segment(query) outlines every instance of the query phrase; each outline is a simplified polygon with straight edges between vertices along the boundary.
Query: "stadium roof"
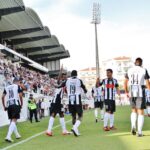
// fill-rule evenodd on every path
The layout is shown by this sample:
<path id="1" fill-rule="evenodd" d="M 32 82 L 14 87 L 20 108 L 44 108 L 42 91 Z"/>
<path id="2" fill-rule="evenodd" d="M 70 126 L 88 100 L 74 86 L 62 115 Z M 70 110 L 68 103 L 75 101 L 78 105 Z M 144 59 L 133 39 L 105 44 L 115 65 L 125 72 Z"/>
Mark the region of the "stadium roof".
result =
<path id="1" fill-rule="evenodd" d="M 26 57 L 16 52 L 15 51 L 8 48 L 3 45 L 0 44 L 0 50 L 4 50 L 14 55 L 19 57 L 21 59 L 27 62 L 28 62 L 29 65 L 35 68 L 44 72 L 48 72 L 48 69 L 45 67 L 41 65 Z"/>
<path id="2" fill-rule="evenodd" d="M 25 34 L 18 35 L 16 36 L 6 38 L 10 40 L 13 42 L 13 44 L 17 45 L 16 44 L 28 43 L 26 42 L 36 41 L 42 39 L 51 37 L 51 35 L 50 31 L 48 27 L 44 27 L 43 30 L 37 31 L 38 32 L 33 32 Z"/>
<path id="3" fill-rule="evenodd" d="M 6 38 L 14 36 L 19 35 L 26 33 L 28 33 L 41 30 L 43 29 L 43 26 L 41 21 L 37 14 L 30 8 L 25 8 L 25 11 L 20 11 L 20 12 L 7 15 L 1 17 L 0 23 L 0 27 L 1 37 L 6 39 Z"/>
<path id="4" fill-rule="evenodd" d="M 29 57 L 35 56 L 34 57 L 37 55 L 42 55 L 40 56 L 45 55 L 53 54 L 61 52 L 65 52 L 65 49 L 63 45 L 60 45 L 60 46 L 53 48 L 45 50 L 42 50 L 37 52 L 37 51 L 30 53 L 29 52 Z"/>
<path id="5" fill-rule="evenodd" d="M 66 52 L 62 52 L 61 54 L 57 54 L 49 56 L 42 57 L 36 58 L 36 61 L 39 62 L 45 62 L 54 60 L 67 58 L 71 56 L 70 55 L 68 51 L 64 51 Z"/>
<path id="6" fill-rule="evenodd" d="M 29 51 L 30 53 L 30 49 L 33 48 L 38 47 L 51 46 L 55 45 L 59 46 L 59 43 L 56 37 L 54 36 L 51 37 L 49 38 L 50 37 L 42 39 L 35 41 L 28 42 L 26 43 L 18 44 L 14 45 L 15 49 L 19 51 Z"/>
<path id="7" fill-rule="evenodd" d="M 30 57 L 31 59 L 36 61 L 39 62 L 39 61 L 44 62 L 51 60 L 55 60 L 59 58 L 61 59 L 65 58 L 70 57 L 70 55 L 68 51 L 66 50 L 65 49 L 63 45 L 59 45 L 61 46 L 54 48 L 42 51 L 30 53 L 29 55 L 29 59 Z"/>
<path id="8" fill-rule="evenodd" d="M 23 1 L 21 0 L 0 0 L 0 16 L 6 15 L 12 13 L 19 12 L 20 11 L 24 11 L 25 7 Z"/>
<path id="9" fill-rule="evenodd" d="M 48 27 L 44 26 L 43 25 L 39 17 L 36 12 L 32 9 L 24 6 L 24 4 L 22 0 L 0 0 L 0 38 L 4 40 L 5 41 L 9 42 L 13 45 L 13 49 L 14 49 L 19 52 L 27 54 L 29 56 L 33 57 L 33 55 L 35 55 L 34 59 L 35 58 L 39 59 L 39 57 L 46 57 L 46 54 L 48 54 L 46 60 L 51 61 L 50 58 L 54 59 L 55 56 L 57 57 L 55 59 L 59 59 L 64 58 L 64 53 L 67 53 L 66 57 L 70 57 L 69 52 L 65 50 L 65 48 L 59 44 L 59 42 L 56 36 L 52 36 Z M 60 55 L 62 54 L 63 56 Z"/>

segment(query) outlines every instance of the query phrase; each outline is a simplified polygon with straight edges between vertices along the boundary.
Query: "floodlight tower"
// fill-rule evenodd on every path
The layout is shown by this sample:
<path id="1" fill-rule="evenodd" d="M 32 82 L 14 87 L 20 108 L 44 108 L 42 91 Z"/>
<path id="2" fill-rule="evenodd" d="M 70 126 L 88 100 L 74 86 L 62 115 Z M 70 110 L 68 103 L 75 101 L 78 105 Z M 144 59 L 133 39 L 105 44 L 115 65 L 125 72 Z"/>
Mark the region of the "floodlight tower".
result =
<path id="1" fill-rule="evenodd" d="M 94 24 L 95 30 L 95 50 L 96 54 L 95 52 L 96 56 L 96 77 L 100 77 L 100 68 L 99 57 L 98 42 L 97 27 L 98 24 L 100 24 L 101 20 L 100 14 L 101 16 L 101 9 L 100 11 L 101 8 L 99 3 L 94 2 L 93 5 L 93 11 L 92 24 Z"/>

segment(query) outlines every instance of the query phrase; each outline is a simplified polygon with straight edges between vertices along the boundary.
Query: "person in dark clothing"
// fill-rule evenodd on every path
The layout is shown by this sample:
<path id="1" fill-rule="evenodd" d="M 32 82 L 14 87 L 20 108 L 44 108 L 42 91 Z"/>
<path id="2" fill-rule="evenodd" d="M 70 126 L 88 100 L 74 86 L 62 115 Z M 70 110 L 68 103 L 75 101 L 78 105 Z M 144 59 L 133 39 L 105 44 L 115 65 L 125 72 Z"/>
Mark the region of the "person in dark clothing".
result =
<path id="1" fill-rule="evenodd" d="M 31 93 L 29 99 L 28 103 L 28 107 L 30 114 L 30 121 L 32 124 L 32 119 L 34 114 L 35 120 L 36 122 L 40 122 L 39 121 L 37 117 L 37 107 L 35 99 L 34 99 L 32 94 Z"/>

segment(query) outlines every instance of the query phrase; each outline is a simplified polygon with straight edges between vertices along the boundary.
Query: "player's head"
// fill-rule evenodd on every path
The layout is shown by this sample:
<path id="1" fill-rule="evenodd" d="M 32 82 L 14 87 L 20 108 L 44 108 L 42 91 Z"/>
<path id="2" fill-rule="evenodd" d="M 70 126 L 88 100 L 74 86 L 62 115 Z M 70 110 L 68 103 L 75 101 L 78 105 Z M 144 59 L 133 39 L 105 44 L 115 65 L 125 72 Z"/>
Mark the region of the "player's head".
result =
<path id="1" fill-rule="evenodd" d="M 137 66 L 142 66 L 143 61 L 139 56 L 137 59 L 136 57 L 135 64 Z"/>
<path id="2" fill-rule="evenodd" d="M 62 78 L 61 76 L 62 80 L 66 80 L 67 76 L 67 74 L 66 73 L 62 73 Z"/>
<path id="3" fill-rule="evenodd" d="M 77 71 L 75 70 L 74 69 L 71 73 L 71 77 L 77 77 Z"/>
<path id="4" fill-rule="evenodd" d="M 108 78 L 112 78 L 113 70 L 111 69 L 107 69 L 106 72 L 106 74 Z"/>
<path id="5" fill-rule="evenodd" d="M 19 84 L 19 79 L 18 78 L 14 78 L 13 83 L 15 84 Z"/>

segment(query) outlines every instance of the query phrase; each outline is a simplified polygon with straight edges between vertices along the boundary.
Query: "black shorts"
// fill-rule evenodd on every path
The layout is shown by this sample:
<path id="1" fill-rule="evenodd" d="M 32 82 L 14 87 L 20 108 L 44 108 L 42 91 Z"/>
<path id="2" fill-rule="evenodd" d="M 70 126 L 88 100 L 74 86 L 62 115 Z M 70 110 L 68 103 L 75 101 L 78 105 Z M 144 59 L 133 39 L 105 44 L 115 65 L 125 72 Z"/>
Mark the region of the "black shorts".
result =
<path id="1" fill-rule="evenodd" d="M 8 111 L 8 118 L 11 119 L 20 119 L 20 115 L 21 107 L 18 105 L 10 105 L 8 108 L 7 113 Z"/>
<path id="2" fill-rule="evenodd" d="M 105 102 L 101 101 L 99 102 L 94 102 L 94 107 L 97 108 L 103 109 L 104 103 Z"/>
<path id="3" fill-rule="evenodd" d="M 78 114 L 78 116 L 82 117 L 83 115 L 83 110 L 82 105 L 69 105 L 69 112 L 73 115 Z"/>
<path id="4" fill-rule="evenodd" d="M 50 115 L 53 113 L 57 114 L 58 112 L 59 114 L 64 112 L 64 109 L 62 104 L 54 103 L 52 103 L 51 106 L 50 111 Z"/>
<path id="5" fill-rule="evenodd" d="M 130 98 L 130 103 L 132 108 L 141 109 L 146 109 L 146 102 L 144 98 L 138 97 L 133 97 L 135 98 Z"/>
<path id="6" fill-rule="evenodd" d="M 116 107 L 115 100 L 104 100 L 105 106 L 106 113 L 107 112 L 111 112 L 112 113 L 116 111 Z"/>

